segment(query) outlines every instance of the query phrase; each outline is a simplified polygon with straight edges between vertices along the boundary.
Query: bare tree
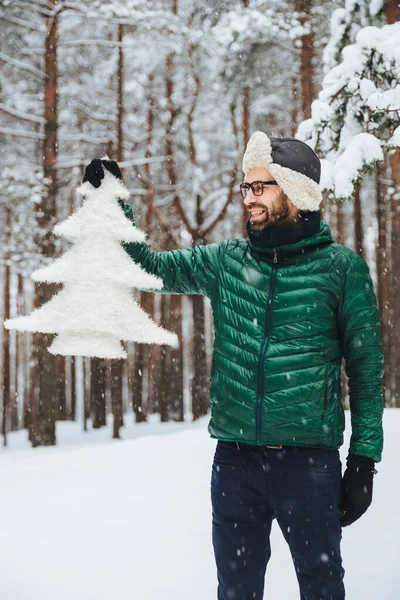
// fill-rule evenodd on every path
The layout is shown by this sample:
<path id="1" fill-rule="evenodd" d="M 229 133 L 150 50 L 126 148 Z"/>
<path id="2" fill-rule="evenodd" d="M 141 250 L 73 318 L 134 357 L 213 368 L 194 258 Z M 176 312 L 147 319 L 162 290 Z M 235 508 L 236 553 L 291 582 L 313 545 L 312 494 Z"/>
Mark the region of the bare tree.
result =
<path id="1" fill-rule="evenodd" d="M 390 297 L 390 305 L 392 309 L 390 327 L 391 349 L 392 351 L 390 368 L 393 378 L 394 405 L 400 409 L 400 360 L 398 350 L 398 345 L 400 338 L 400 231 L 400 150 L 398 149 L 390 158 L 390 162 L 393 186 L 389 186 L 394 190 L 391 196 L 391 245 L 392 249 L 391 258 L 391 274 Z"/>
<path id="2" fill-rule="evenodd" d="M 385 184 L 386 174 L 386 165 L 385 162 L 377 166 L 375 175 L 376 183 L 377 212 L 378 230 L 378 244 L 376 248 L 376 264 L 378 284 L 378 300 L 381 323 L 385 361 L 384 384 L 384 401 L 389 406 L 391 402 L 390 368 L 389 370 L 390 360 L 389 312 L 390 299 L 389 278 L 388 245 L 387 216 L 388 199 L 387 196 L 387 188 Z"/>
<path id="3" fill-rule="evenodd" d="M 301 43 L 300 60 L 300 70 L 299 74 L 301 94 L 302 119 L 307 119 L 311 117 L 311 104 L 315 97 L 314 86 L 314 35 L 312 29 L 311 13 L 313 4 L 312 0 L 295 0 L 295 10 L 298 14 L 298 19 L 305 32 L 300 38 Z"/>
<path id="4" fill-rule="evenodd" d="M 3 398 L 2 423 L 3 445 L 7 446 L 8 415 L 10 402 L 10 385 L 11 381 L 10 374 L 10 333 L 8 329 L 3 329 L 2 357 L 3 369 Z M 7 250 L 5 257 L 4 290 L 4 320 L 10 318 L 10 257 Z M 6 215 L 6 250 L 9 247 L 11 231 L 11 210 L 5 207 Z"/>
<path id="5" fill-rule="evenodd" d="M 117 71 L 117 162 L 122 163 L 124 159 L 124 135 L 123 131 L 124 117 L 124 63 L 123 46 L 124 26 L 118 23 L 118 48 Z M 122 390 L 123 368 L 123 361 L 119 359 L 110 360 L 111 376 L 111 389 L 113 422 L 113 438 L 119 438 L 119 430 L 123 425 L 123 411 Z"/>
<path id="6" fill-rule="evenodd" d="M 355 188 L 354 195 L 354 227 L 355 245 L 356 251 L 360 256 L 365 257 L 364 241 L 363 222 L 362 208 L 361 204 L 360 189 L 360 184 L 357 184 Z"/>
<path id="7" fill-rule="evenodd" d="M 48 0 L 52 10 L 46 18 L 44 100 L 44 129 L 43 162 L 44 175 L 48 182 L 46 194 L 36 206 L 36 217 L 38 228 L 37 243 L 39 252 L 47 259 L 55 257 L 56 249 L 51 231 L 55 223 L 56 217 L 57 173 L 56 169 L 58 148 L 57 132 L 58 126 L 58 69 L 57 65 L 58 25 L 59 16 L 56 0 Z M 54 445 L 56 441 L 55 425 L 58 407 L 65 405 L 65 359 L 58 360 L 46 350 L 53 336 L 34 333 L 32 337 L 32 361 L 33 365 L 32 378 L 32 413 L 30 437 L 33 446 L 46 445 Z M 34 308 L 37 308 L 50 299 L 57 290 L 59 286 L 35 284 Z"/>
<path id="8" fill-rule="evenodd" d="M 100 358 L 92 358 L 90 361 L 90 400 L 93 423 L 93 428 L 99 428 L 106 425 L 106 378 L 107 360 Z"/>

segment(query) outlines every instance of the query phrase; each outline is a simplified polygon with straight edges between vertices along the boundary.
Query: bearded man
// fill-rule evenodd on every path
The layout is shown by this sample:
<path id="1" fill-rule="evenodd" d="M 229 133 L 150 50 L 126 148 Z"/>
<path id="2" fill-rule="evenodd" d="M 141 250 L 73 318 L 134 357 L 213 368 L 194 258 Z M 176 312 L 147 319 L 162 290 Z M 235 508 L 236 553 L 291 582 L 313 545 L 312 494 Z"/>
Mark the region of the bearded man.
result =
<path id="1" fill-rule="evenodd" d="M 355 522 L 371 504 L 375 462 L 381 461 L 383 396 L 382 386 L 383 366 L 382 338 L 376 298 L 367 263 L 349 248 L 333 242 L 329 226 L 320 217 L 320 161 L 310 147 L 295 138 L 269 138 L 265 133 L 257 132 L 251 136 L 243 160 L 244 181 L 239 187 L 249 214 L 246 239 L 225 240 L 214 244 L 154 253 L 144 244 L 123 244 L 130 256 L 149 272 L 164 279 L 164 293 L 201 294 L 210 297 L 214 320 L 214 344 L 210 392 L 211 415 L 208 430 L 217 443 L 211 474 L 212 538 L 218 574 L 217 600 L 262 600 L 266 568 L 271 554 L 270 535 L 272 522 L 275 518 L 290 549 L 299 584 L 301 600 L 343 600 L 345 596 L 340 546 L 342 527 Z M 352 433 L 346 468 L 343 478 L 338 448 L 343 444 L 344 417 L 340 376 L 342 356 L 349 382 Z M 85 178 L 98 188 L 104 175 L 103 166 L 120 177 L 117 163 L 95 160 L 87 167 Z M 125 204 L 124 211 L 134 223 L 131 207 Z"/>

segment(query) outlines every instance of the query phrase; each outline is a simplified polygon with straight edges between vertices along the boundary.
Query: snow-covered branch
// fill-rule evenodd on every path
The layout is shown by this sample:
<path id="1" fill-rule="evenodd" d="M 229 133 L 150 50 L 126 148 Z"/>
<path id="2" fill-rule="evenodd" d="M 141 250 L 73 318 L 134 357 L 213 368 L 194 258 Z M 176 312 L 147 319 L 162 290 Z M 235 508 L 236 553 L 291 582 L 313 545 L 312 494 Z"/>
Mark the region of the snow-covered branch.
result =
<path id="1" fill-rule="evenodd" d="M 33 0 L 28 1 L 26 0 L 13 0 L 13 6 L 16 7 L 21 8 L 26 11 L 33 11 L 43 17 L 51 17 L 54 15 L 54 11 L 50 7 L 48 3 L 40 2 Z"/>
<path id="2" fill-rule="evenodd" d="M 28 64 L 17 59 L 12 58 L 4 53 L 0 52 L 0 60 L 7 63 L 12 65 L 20 69 L 25 70 L 43 79 L 45 77 L 45 73 Z"/>
<path id="3" fill-rule="evenodd" d="M 119 162 L 120 168 L 124 168 L 136 165 L 153 164 L 157 164 L 163 162 L 169 158 L 166 156 L 155 156 L 150 158 L 134 158 Z M 71 169 L 77 167 L 85 167 L 88 163 L 88 161 L 95 157 L 91 156 L 84 160 L 64 159 L 57 163 L 57 169 Z M 170 186 L 167 188 L 170 189 Z"/>
<path id="4" fill-rule="evenodd" d="M 0 110 L 8 114 L 19 118 L 24 120 L 29 121 L 43 125 L 47 121 L 43 117 L 37 116 L 20 111 L 11 107 L 9 107 L 3 104 L 0 104 Z"/>
<path id="5" fill-rule="evenodd" d="M 120 42 L 111 40 L 93 39 L 78 39 L 70 41 L 61 43 L 57 46 L 63 48 L 67 47 L 86 46 L 103 46 L 115 48 L 116 47 L 122 47 L 127 44 L 124 42 Z"/>
<path id="6" fill-rule="evenodd" d="M 106 144 L 110 141 L 110 136 L 104 137 L 98 137 L 91 135 L 82 133 L 72 134 L 63 133 L 61 130 L 59 134 L 59 139 L 62 141 L 70 141 L 68 142 L 74 141 L 83 142 L 95 144 Z M 111 136 L 112 140 L 114 136 Z"/>
<path id="7" fill-rule="evenodd" d="M 15 129 L 4 127 L 0 127 L 0 133 L 2 133 L 6 135 L 10 135 L 16 137 L 22 137 L 39 140 L 44 140 L 46 137 L 44 133 L 26 131 Z"/>
<path id="8" fill-rule="evenodd" d="M 170 159 L 170 157 L 166 155 L 162 156 L 157 156 L 138 158 L 130 159 L 120 162 L 119 165 L 123 168 L 134 165 L 143 165 L 152 163 L 153 164 L 161 163 Z"/>
<path id="9" fill-rule="evenodd" d="M 366 172 L 374 168 L 377 162 L 383 160 L 385 151 L 391 150 L 396 143 L 397 137 L 393 132 L 399 124 L 397 108 L 400 104 L 400 73 L 398 68 L 400 57 L 400 22 L 380 28 L 374 27 L 366 27 L 358 31 L 354 44 L 348 45 L 343 49 L 341 62 L 335 66 L 326 74 L 317 100 L 312 103 L 312 117 L 299 125 L 297 137 L 305 141 L 324 158 L 323 162 L 321 186 L 327 190 L 333 191 L 337 198 L 349 198 L 353 195 L 355 186 Z"/>
<path id="10" fill-rule="evenodd" d="M 94 121 L 112 123 L 116 124 L 117 120 L 114 113 L 110 114 L 97 112 L 94 112 L 93 107 L 89 107 L 85 105 L 81 102 L 75 104 L 75 109 L 80 111 Z"/>
<path id="11" fill-rule="evenodd" d="M 38 25 L 35 25 L 28 21 L 23 20 L 5 13 L 4 11 L 0 11 L 0 18 L 8 22 L 22 27 L 29 30 L 44 33 L 46 30 Z"/>

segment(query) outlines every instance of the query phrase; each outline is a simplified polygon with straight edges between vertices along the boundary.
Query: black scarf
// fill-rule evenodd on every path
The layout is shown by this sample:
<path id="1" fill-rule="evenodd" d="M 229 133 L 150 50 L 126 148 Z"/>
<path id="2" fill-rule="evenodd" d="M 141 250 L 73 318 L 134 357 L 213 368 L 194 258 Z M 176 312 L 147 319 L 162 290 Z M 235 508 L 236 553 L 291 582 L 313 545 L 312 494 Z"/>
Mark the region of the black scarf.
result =
<path id="1" fill-rule="evenodd" d="M 255 231 L 251 230 L 249 220 L 246 225 L 246 228 L 251 245 L 256 249 L 271 248 L 275 248 L 284 245 L 295 243 L 314 234 L 320 227 L 320 210 L 315 211 L 309 211 L 302 213 L 301 218 L 298 222 L 285 226 L 275 226 L 259 231 Z"/>

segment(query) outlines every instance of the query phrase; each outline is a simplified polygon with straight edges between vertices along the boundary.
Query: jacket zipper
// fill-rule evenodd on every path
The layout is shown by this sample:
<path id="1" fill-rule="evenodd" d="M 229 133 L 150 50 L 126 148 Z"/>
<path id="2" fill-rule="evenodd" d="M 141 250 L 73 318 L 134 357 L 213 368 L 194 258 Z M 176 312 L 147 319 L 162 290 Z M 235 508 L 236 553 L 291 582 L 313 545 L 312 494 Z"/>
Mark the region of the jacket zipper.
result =
<path id="1" fill-rule="evenodd" d="M 327 406 L 328 385 L 327 367 L 325 364 L 325 376 L 324 395 L 324 402 L 323 407 L 322 422 L 324 419 Z"/>
<path id="2" fill-rule="evenodd" d="M 261 348 L 258 366 L 257 392 L 256 409 L 256 438 L 259 443 L 261 443 L 262 432 L 262 403 L 264 391 L 264 367 L 267 349 L 269 344 L 269 337 L 271 324 L 272 302 L 276 279 L 277 269 L 276 265 L 278 261 L 276 248 L 272 249 L 274 253 L 273 264 L 270 278 L 269 289 L 267 299 L 266 316 L 265 320 L 264 337 Z"/>

